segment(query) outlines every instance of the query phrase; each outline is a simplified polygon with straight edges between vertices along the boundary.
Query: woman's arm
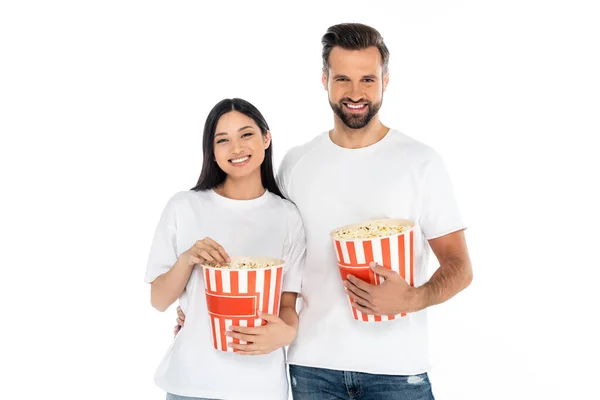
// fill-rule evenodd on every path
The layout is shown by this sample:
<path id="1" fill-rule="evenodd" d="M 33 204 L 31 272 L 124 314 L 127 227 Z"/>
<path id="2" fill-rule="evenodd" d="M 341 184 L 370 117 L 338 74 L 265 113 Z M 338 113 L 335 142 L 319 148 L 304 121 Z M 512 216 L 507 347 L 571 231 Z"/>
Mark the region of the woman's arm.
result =
<path id="1" fill-rule="evenodd" d="M 285 322 L 285 324 L 293 328 L 296 332 L 298 325 L 299 319 L 296 310 L 296 303 L 298 294 L 293 292 L 283 292 L 281 299 L 281 306 L 279 315 L 281 319 Z M 291 339 L 289 345 L 295 338 L 295 331 L 294 333 L 294 337 Z"/>
<path id="2" fill-rule="evenodd" d="M 225 264 L 230 261 L 229 257 L 223 248 L 217 243 L 210 238 L 206 238 L 198 241 L 189 249 L 178 257 L 177 261 L 173 267 L 167 272 L 156 278 L 151 284 L 151 305 L 160 311 L 163 312 L 179 298 L 183 292 L 193 270 L 194 265 L 202 263 L 213 264 L 217 263 L 221 264 Z"/>
<path id="3" fill-rule="evenodd" d="M 176 263 L 169 271 L 155 279 L 151 284 L 151 305 L 162 313 L 169 308 L 181 295 L 188 281 L 194 266 L 192 263 L 185 258 L 179 257 Z"/>

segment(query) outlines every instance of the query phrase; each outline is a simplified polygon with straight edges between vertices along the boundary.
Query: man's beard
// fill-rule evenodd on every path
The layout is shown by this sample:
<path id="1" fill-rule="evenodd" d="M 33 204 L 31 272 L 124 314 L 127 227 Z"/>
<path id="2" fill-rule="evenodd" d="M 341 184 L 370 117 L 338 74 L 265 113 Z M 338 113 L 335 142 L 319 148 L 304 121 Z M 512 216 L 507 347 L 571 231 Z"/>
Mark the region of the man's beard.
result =
<path id="1" fill-rule="evenodd" d="M 373 105 L 371 102 L 365 102 L 368 109 L 366 114 L 362 115 L 352 113 L 344 111 L 344 107 L 343 103 L 347 103 L 351 104 L 362 103 L 363 101 L 356 102 L 350 101 L 347 99 L 342 99 L 339 103 L 335 104 L 329 101 L 331 107 L 334 112 L 349 129 L 360 129 L 365 127 L 377 113 L 382 105 L 382 101 Z"/>

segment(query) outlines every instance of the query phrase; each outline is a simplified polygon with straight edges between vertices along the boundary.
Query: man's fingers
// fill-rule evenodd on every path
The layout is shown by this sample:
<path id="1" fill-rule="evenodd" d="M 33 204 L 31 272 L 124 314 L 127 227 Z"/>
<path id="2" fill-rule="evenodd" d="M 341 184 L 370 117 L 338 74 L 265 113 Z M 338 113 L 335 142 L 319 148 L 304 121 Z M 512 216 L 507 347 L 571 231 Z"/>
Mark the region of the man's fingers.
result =
<path id="1" fill-rule="evenodd" d="M 348 291 L 350 291 L 356 295 L 369 301 L 373 298 L 370 292 L 364 290 L 350 280 L 350 275 L 348 280 L 344 282 L 344 285 Z"/>
<path id="2" fill-rule="evenodd" d="M 179 325 L 176 325 L 174 328 L 173 332 L 174 334 L 175 337 L 179 332 L 181 328 Z"/>
<path id="3" fill-rule="evenodd" d="M 352 302 L 352 307 L 365 314 L 373 315 L 377 315 L 379 314 L 370 308 L 361 305 L 356 302 Z"/>
<path id="4" fill-rule="evenodd" d="M 177 308 L 177 314 L 178 316 L 182 321 L 185 320 L 185 315 L 179 305 Z"/>
<path id="5" fill-rule="evenodd" d="M 362 304 L 368 305 L 370 302 L 370 295 L 363 291 L 361 291 L 355 287 L 349 284 L 346 288 L 346 293 L 355 301 L 357 301 Z"/>
<path id="6" fill-rule="evenodd" d="M 371 263 L 370 269 L 371 267 L 372 271 L 384 277 L 386 280 L 394 278 L 399 277 L 399 274 L 396 272 L 374 263 Z"/>
<path id="7" fill-rule="evenodd" d="M 362 290 L 370 293 L 376 286 L 363 281 L 359 279 L 352 275 L 348 275 L 347 280 L 351 283 L 357 287 Z"/>

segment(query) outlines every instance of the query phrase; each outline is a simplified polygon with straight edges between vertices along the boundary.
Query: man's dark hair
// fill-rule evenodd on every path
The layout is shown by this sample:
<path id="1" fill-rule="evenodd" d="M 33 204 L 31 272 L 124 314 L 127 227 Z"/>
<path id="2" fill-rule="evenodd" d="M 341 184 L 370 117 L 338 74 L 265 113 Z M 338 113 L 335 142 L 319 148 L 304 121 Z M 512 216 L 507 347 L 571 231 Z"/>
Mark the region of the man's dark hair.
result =
<path id="1" fill-rule="evenodd" d="M 376 47 L 380 52 L 382 63 L 383 75 L 387 72 L 389 60 L 389 52 L 380 33 L 375 29 L 369 26 L 358 23 L 344 23 L 329 27 L 327 31 L 323 36 L 321 41 L 323 46 L 322 52 L 323 64 L 323 68 L 326 75 L 328 74 L 330 54 L 335 45 L 347 50 L 362 50 L 371 47 Z"/>

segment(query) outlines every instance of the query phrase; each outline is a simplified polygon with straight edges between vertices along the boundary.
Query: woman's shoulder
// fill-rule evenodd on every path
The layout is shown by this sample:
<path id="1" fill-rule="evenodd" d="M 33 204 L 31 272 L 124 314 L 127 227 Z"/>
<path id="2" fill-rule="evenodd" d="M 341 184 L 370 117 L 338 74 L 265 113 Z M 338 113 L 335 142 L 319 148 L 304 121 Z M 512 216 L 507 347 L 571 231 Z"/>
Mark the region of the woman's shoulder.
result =
<path id="1" fill-rule="evenodd" d="M 172 195 L 168 202 L 167 207 L 171 207 L 177 209 L 197 206 L 198 205 L 208 200 L 208 194 L 204 191 L 187 190 L 183 191 L 179 191 Z"/>
<path id="2" fill-rule="evenodd" d="M 268 193 L 269 197 L 270 195 L 270 200 L 272 203 L 276 203 L 287 212 L 293 214 L 297 214 L 298 210 L 295 204 L 289 200 L 285 198 L 279 196 L 273 193 L 269 192 Z"/>
<path id="3" fill-rule="evenodd" d="M 286 219 L 293 225 L 302 224 L 301 214 L 300 214 L 299 210 L 295 204 L 289 200 L 269 192 L 269 195 L 272 196 L 272 201 L 278 205 L 277 209 L 279 214 L 283 214 L 282 217 Z"/>

